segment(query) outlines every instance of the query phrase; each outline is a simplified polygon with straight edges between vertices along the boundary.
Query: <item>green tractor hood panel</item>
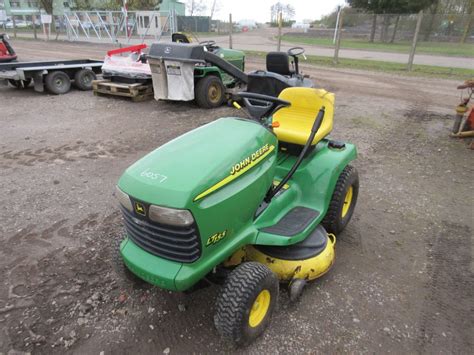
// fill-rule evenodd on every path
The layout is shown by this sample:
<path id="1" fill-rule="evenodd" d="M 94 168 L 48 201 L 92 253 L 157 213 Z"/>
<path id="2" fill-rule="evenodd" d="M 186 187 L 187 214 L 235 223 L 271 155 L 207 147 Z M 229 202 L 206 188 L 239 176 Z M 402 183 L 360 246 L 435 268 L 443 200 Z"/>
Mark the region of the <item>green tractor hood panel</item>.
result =
<path id="1" fill-rule="evenodd" d="M 269 131 L 256 122 L 239 118 L 222 118 L 175 139 L 150 153 L 128 168 L 119 181 L 119 187 L 128 194 L 147 203 L 176 208 L 189 208 L 193 202 L 201 201 L 224 187 L 229 185 L 247 172 L 260 164 L 270 156 L 276 157 L 277 141 L 275 136 Z"/>

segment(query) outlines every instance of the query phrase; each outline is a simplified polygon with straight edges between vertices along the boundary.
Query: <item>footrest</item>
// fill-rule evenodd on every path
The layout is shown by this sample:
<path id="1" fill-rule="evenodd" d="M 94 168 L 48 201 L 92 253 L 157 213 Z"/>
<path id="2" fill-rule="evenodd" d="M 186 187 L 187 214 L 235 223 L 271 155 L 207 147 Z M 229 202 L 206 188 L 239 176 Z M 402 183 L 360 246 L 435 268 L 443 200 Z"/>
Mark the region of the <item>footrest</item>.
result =
<path id="1" fill-rule="evenodd" d="M 261 229 L 262 232 L 274 234 L 289 237 L 296 235 L 300 233 L 309 226 L 312 221 L 319 216 L 319 211 L 304 207 L 296 207 L 291 210 L 276 224 L 272 226 Z"/>
<path id="2" fill-rule="evenodd" d="M 322 225 L 318 225 L 304 241 L 288 246 L 265 246 L 259 245 L 253 246 L 259 251 L 271 257 L 283 260 L 305 260 L 316 256 L 322 253 L 326 248 L 328 241 L 327 233 Z"/>

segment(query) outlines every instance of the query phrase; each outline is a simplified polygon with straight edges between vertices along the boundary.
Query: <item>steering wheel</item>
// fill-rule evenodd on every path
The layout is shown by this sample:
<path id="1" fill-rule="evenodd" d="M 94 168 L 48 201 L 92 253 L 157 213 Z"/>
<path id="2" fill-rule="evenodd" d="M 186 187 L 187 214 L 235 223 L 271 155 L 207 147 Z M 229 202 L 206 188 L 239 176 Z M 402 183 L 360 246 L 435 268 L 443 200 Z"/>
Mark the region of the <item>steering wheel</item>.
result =
<path id="1" fill-rule="evenodd" d="M 248 92 L 240 92 L 236 95 L 242 98 L 249 113 L 252 118 L 259 121 L 262 118 L 270 116 L 274 112 L 283 107 L 287 107 L 291 105 L 289 101 L 282 100 L 276 97 L 260 94 Z"/>
<path id="2" fill-rule="evenodd" d="M 199 42 L 199 44 L 207 47 L 207 46 L 211 47 L 216 45 L 216 42 L 213 40 L 206 40 L 208 41 L 203 41 Z"/>
<path id="3" fill-rule="evenodd" d="M 302 55 L 305 53 L 305 49 L 301 47 L 293 47 L 289 49 L 288 48 L 287 54 L 291 56 L 295 56 Z"/>

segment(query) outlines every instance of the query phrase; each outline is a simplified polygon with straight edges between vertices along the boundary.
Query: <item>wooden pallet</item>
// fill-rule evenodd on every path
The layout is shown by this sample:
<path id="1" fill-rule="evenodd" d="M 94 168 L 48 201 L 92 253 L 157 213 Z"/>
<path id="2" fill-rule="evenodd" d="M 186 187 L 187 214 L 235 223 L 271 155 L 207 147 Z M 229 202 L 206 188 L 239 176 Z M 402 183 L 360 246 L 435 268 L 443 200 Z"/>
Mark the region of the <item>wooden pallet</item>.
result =
<path id="1" fill-rule="evenodd" d="M 153 88 L 152 84 L 133 83 L 133 84 L 122 83 L 112 82 L 109 80 L 96 80 L 92 82 L 94 95 L 99 96 L 114 96 L 129 97 L 132 101 L 136 102 L 148 100 L 153 98 Z"/>

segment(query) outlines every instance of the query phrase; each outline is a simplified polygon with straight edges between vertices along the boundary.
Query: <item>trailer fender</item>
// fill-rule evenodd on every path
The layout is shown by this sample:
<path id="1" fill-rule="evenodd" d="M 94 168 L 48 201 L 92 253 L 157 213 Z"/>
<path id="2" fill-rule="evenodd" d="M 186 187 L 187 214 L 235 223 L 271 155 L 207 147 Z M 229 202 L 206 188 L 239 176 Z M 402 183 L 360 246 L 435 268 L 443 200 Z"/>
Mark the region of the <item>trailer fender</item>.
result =
<path id="1" fill-rule="evenodd" d="M 34 90 L 38 92 L 44 92 L 44 75 L 47 74 L 47 71 L 38 71 L 40 72 L 35 72 L 33 75 L 34 86 Z"/>

